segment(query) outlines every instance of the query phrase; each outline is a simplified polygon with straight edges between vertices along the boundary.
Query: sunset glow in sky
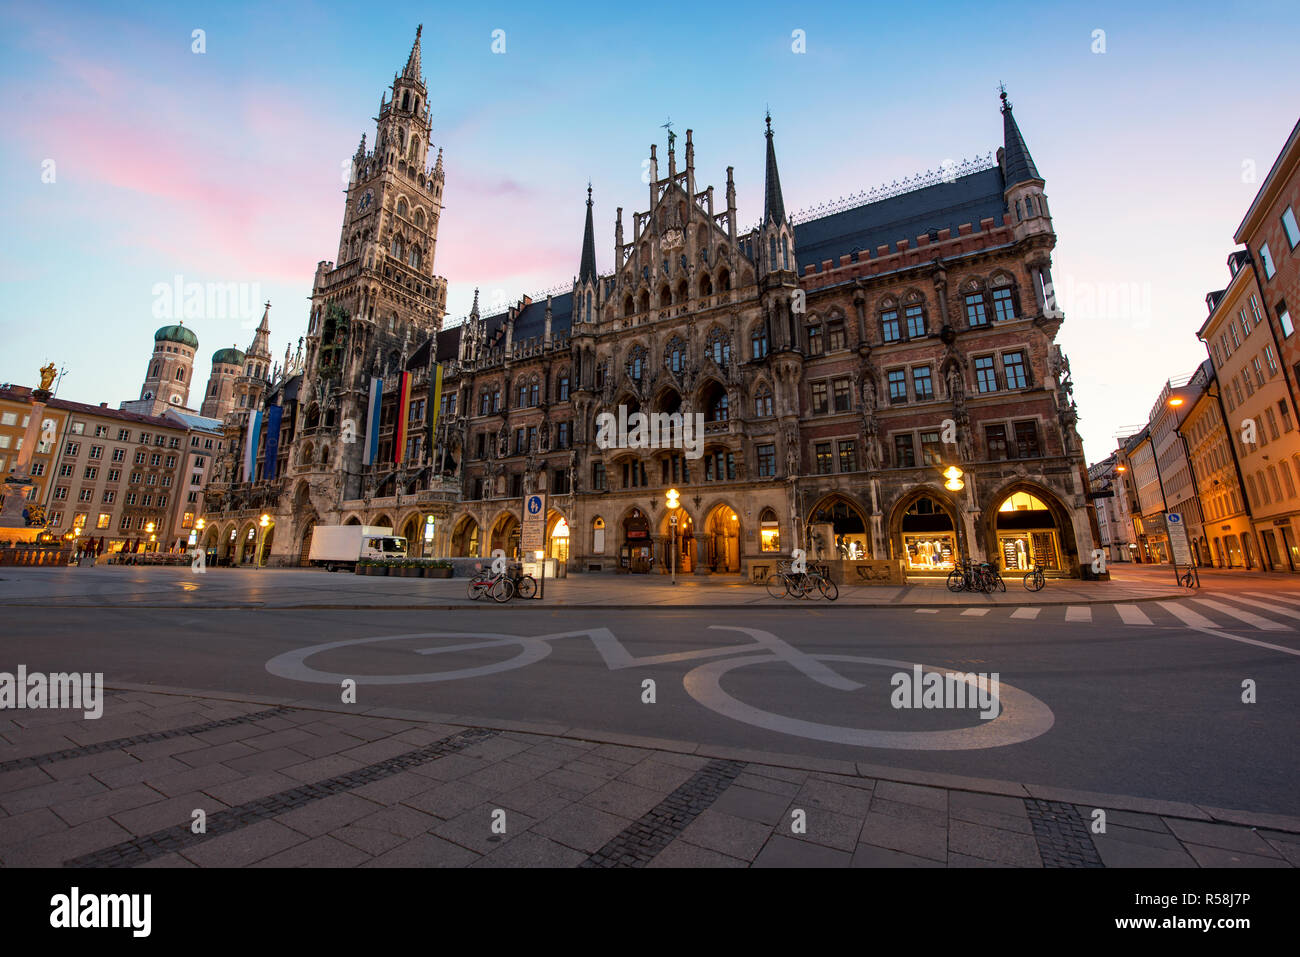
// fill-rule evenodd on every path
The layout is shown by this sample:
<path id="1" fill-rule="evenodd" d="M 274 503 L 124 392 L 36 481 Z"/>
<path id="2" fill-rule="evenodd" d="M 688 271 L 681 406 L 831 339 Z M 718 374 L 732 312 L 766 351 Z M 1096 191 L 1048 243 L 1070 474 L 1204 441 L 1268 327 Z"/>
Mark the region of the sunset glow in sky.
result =
<path id="1" fill-rule="evenodd" d="M 1225 286 L 1233 232 L 1300 113 L 1300 90 L 1277 64 L 1293 62 L 1300 15 L 1294 2 L 1160 4 L 901 4 L 889 11 L 873 4 L 383 4 L 288 3 L 265 9 L 240 3 L 107 5 L 53 2 L 0 7 L 0 173 L 8 188 L 0 278 L 4 296 L 0 380 L 31 385 L 46 360 L 66 368 L 59 397 L 112 405 L 137 396 L 157 326 L 155 287 L 175 281 L 238 283 L 257 301 L 270 299 L 274 356 L 304 333 L 315 264 L 335 257 L 344 205 L 343 167 L 364 131 L 372 144 L 379 97 L 405 62 L 418 23 L 423 23 L 423 67 L 433 109 L 435 147 L 443 147 L 447 189 L 434 270 L 449 281 L 449 320 L 467 312 L 476 285 L 487 303 L 570 282 L 578 267 L 587 181 L 595 188 L 598 268 L 612 268 L 614 207 L 623 206 L 626 225 L 648 204 L 641 163 L 670 118 L 678 134 L 694 129 L 698 185 L 725 188 L 726 166 L 734 165 L 741 224 L 750 227 L 762 213 L 764 109 L 771 109 L 787 207 L 796 210 L 993 150 L 1002 144 L 997 84 L 1004 81 L 1050 199 L 1058 238 L 1054 271 L 1089 462 L 1105 456 L 1121 426 L 1143 421 L 1165 379 L 1190 373 L 1206 354 L 1194 334 L 1205 316 L 1205 293 Z M 257 314 L 188 321 L 201 341 L 195 379 L 204 384 L 212 351 L 250 342 Z M 806 32 L 807 53 L 791 52 L 794 30 Z M 195 29 L 205 31 L 206 52 L 191 52 Z M 490 50 L 497 29 L 505 31 L 506 53 Z"/>

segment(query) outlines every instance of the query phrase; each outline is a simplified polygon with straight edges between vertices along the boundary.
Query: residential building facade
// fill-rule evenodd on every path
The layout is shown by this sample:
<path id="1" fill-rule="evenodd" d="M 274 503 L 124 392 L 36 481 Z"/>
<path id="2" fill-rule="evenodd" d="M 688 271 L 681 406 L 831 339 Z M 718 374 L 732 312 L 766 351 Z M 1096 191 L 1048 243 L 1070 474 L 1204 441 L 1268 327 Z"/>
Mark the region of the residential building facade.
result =
<path id="1" fill-rule="evenodd" d="M 1268 570 L 1300 571 L 1300 539 L 1296 538 L 1300 511 L 1300 493 L 1296 484 L 1300 474 L 1300 430 L 1296 430 L 1293 401 L 1270 324 L 1266 322 L 1259 290 L 1248 252 L 1242 249 L 1229 256 L 1230 281 L 1227 288 L 1207 295 L 1208 316 L 1198 333 L 1210 351 L 1228 419 L 1232 441 L 1244 481 L 1254 535 L 1241 541 L 1247 567 L 1261 566 Z"/>

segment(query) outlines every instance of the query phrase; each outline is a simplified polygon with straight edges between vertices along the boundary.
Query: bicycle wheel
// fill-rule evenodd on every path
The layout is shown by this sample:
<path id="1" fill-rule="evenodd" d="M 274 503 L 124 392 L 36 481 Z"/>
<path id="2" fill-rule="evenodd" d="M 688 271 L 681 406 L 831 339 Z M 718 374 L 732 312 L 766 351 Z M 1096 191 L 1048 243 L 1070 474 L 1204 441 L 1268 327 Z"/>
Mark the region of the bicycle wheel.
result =
<path id="1" fill-rule="evenodd" d="M 494 601 L 501 603 L 509 601 L 515 593 L 514 583 L 508 578 L 503 576 L 496 580 L 491 587 L 490 594 Z"/>
<path id="2" fill-rule="evenodd" d="M 991 572 L 991 579 L 994 586 L 995 587 L 1002 592 L 1006 593 L 1006 585 L 1000 574 L 995 570 Z"/>
<path id="3" fill-rule="evenodd" d="M 1031 572 L 1024 575 L 1023 584 L 1027 590 L 1035 592 L 1041 589 L 1045 583 L 1043 576 L 1037 572 Z"/>
<path id="4" fill-rule="evenodd" d="M 786 597 L 788 593 L 786 578 L 784 574 L 778 573 L 768 576 L 766 583 L 766 589 L 769 596 L 775 599 L 781 599 Z"/>
<path id="5" fill-rule="evenodd" d="M 1178 579 L 1181 585 L 1188 588 L 1192 588 L 1194 584 L 1193 576 L 1191 572 L 1187 572 Z"/>
<path id="6" fill-rule="evenodd" d="M 515 584 L 516 593 L 523 599 L 532 599 L 537 590 L 537 583 L 535 578 L 530 575 L 522 575 Z"/>
<path id="7" fill-rule="evenodd" d="M 478 579 L 470 579 L 467 590 L 469 599 L 473 600 L 477 600 L 482 597 L 487 587 L 487 583 Z"/>
<path id="8" fill-rule="evenodd" d="M 966 582 L 964 572 L 960 569 L 955 569 L 949 573 L 947 580 L 947 586 L 950 591 L 955 592 L 959 592 L 964 589 Z"/>
<path id="9" fill-rule="evenodd" d="M 817 580 L 817 587 L 823 597 L 830 601 L 835 601 L 838 597 L 838 589 L 835 583 L 831 579 L 820 576 Z"/>

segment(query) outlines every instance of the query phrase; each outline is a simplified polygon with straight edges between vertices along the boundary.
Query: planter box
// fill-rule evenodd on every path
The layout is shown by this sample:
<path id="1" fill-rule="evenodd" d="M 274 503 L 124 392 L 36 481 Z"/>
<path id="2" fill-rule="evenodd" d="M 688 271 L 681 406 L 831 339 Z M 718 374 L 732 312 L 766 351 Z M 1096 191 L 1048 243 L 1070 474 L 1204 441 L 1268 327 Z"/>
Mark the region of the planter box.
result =
<path id="1" fill-rule="evenodd" d="M 424 577 L 431 578 L 448 579 L 452 577 L 452 568 L 426 568 L 424 571 Z"/>

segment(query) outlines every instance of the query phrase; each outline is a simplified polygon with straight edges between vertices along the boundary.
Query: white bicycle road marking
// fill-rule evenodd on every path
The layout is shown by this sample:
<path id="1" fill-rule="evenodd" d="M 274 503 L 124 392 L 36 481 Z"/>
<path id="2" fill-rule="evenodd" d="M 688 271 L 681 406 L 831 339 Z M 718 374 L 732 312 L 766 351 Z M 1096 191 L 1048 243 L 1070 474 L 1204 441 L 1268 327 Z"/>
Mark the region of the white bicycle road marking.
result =
<path id="1" fill-rule="evenodd" d="M 838 661 L 911 671 L 914 662 L 840 655 L 809 655 L 774 635 L 759 629 L 714 625 L 709 629 L 747 634 L 756 645 L 742 644 L 638 657 L 631 654 L 608 628 L 598 628 L 535 636 L 458 632 L 429 632 L 348 639 L 310 646 L 276 656 L 265 664 L 268 672 L 280 678 L 331 685 L 350 679 L 363 686 L 426 683 L 478 677 L 521 668 L 547 658 L 555 640 L 574 637 L 589 638 L 610 671 L 713 658 L 728 658 L 695 667 L 683 677 L 684 689 L 701 705 L 734 720 L 793 736 L 873 748 L 919 750 L 964 750 L 996 747 L 1022 742 L 1041 735 L 1054 725 L 1054 715 L 1044 702 L 1029 694 L 1000 681 L 997 717 L 966 728 L 927 732 L 884 731 L 820 724 L 770 712 L 745 704 L 721 689 L 721 678 L 734 669 L 755 664 L 783 662 L 825 687 L 850 693 L 865 686 L 835 672 L 825 662 Z M 415 654 L 430 655 L 518 646 L 519 652 L 503 661 L 449 671 L 391 675 L 363 675 L 319 671 L 306 662 L 315 655 L 342 648 L 386 642 L 429 638 L 457 638 L 470 640 L 415 650 Z M 922 665 L 924 671 L 945 673 L 957 670 Z M 749 653 L 757 645 L 762 653 Z"/>
<path id="2" fill-rule="evenodd" d="M 1039 736 L 1054 726 L 1054 715 L 1046 704 L 1032 695 L 1000 682 L 997 717 L 972 727 L 926 732 L 868 730 L 816 723 L 763 711 L 738 700 L 721 689 L 721 678 L 729 672 L 747 665 L 771 662 L 770 655 L 752 655 L 714 662 L 694 669 L 682 679 L 687 693 L 699 703 L 731 719 L 789 735 L 868 748 L 914 750 L 970 750 L 997 747 L 1023 742 Z M 842 655 L 817 656 L 820 661 L 838 661 L 910 670 L 915 663 L 896 660 Z M 943 674 L 953 670 L 921 664 L 923 671 Z"/>

